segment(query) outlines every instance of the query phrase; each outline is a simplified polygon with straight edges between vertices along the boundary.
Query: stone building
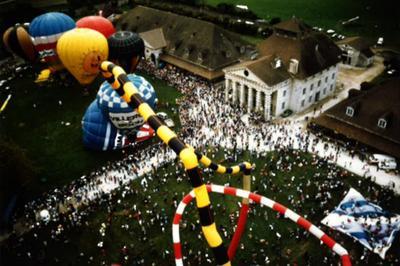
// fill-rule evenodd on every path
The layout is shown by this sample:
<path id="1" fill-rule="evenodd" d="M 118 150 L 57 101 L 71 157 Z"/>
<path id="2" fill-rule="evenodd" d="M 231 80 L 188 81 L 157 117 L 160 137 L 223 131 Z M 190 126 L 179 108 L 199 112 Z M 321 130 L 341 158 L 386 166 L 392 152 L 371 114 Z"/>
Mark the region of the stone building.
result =
<path id="1" fill-rule="evenodd" d="M 313 31 L 310 27 L 294 17 L 290 20 L 282 22 L 274 26 L 274 33 L 258 45 L 260 56 L 257 60 L 245 61 L 224 69 L 225 75 L 225 99 L 247 108 L 248 112 L 263 112 L 265 120 L 269 120 L 282 114 L 285 110 L 289 109 L 295 112 L 300 112 L 313 104 L 334 93 L 341 52 L 337 45 L 328 37 L 322 33 Z"/>
<path id="2" fill-rule="evenodd" d="M 348 98 L 329 109 L 313 121 L 313 122 L 339 138 L 345 137 L 356 141 L 381 152 L 388 154 L 400 159 L 400 78 L 388 80 L 365 91 L 355 90 L 350 90 Z"/>
<path id="3" fill-rule="evenodd" d="M 337 42 L 337 45 L 341 48 L 342 52 L 342 63 L 352 66 L 359 67 L 368 67 L 373 64 L 374 58 L 374 53 L 372 52 L 370 43 L 363 38 L 358 36 L 350 37 Z"/>
<path id="4" fill-rule="evenodd" d="M 223 83 L 224 75 L 223 68 L 237 63 L 241 60 L 247 58 L 250 51 L 255 51 L 255 48 L 241 39 L 239 35 L 224 29 L 212 23 L 201 20 L 143 6 L 138 6 L 127 12 L 117 21 L 116 26 L 119 29 L 137 32 L 143 37 L 147 51 L 146 56 L 156 62 L 162 61 L 204 78 L 214 83 Z"/>

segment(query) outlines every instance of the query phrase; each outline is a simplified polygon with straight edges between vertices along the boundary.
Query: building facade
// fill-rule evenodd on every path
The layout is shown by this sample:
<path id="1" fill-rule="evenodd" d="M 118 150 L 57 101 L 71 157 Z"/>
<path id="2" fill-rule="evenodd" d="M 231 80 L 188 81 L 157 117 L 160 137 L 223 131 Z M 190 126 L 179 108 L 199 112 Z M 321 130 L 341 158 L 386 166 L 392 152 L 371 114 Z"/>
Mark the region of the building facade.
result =
<path id="1" fill-rule="evenodd" d="M 313 104 L 332 94 L 335 89 L 338 70 L 337 64 L 328 68 L 323 71 L 303 80 L 292 79 L 290 76 L 286 79 L 275 84 L 268 84 L 245 66 L 238 65 L 225 70 L 225 100 L 239 105 L 246 108 L 249 113 L 254 112 L 258 112 L 264 115 L 265 120 L 269 120 L 279 116 L 286 110 L 289 109 L 295 112 L 299 112 L 310 107 Z"/>
<path id="2" fill-rule="evenodd" d="M 363 144 L 371 148 L 373 152 L 385 153 L 400 159 L 400 78 L 389 79 L 378 84 L 367 90 L 362 91 L 354 89 L 349 91 L 349 97 L 329 109 L 317 118 L 312 122 L 333 135 L 343 139 L 343 136 L 347 138 Z"/>
<path id="3" fill-rule="evenodd" d="M 144 40 L 145 49 L 144 53 L 146 60 L 152 61 L 155 66 L 159 66 L 160 61 L 160 57 L 163 52 L 163 50 L 167 45 L 167 43 L 164 36 L 162 28 L 157 28 L 152 30 L 140 33 L 139 34 L 142 39 Z"/>
<path id="4" fill-rule="evenodd" d="M 249 113 L 254 112 L 262 113 L 266 121 L 279 116 L 285 111 L 289 109 L 294 112 L 299 112 L 306 109 L 317 102 L 332 94 L 335 89 L 338 70 L 338 64 L 340 60 L 340 49 L 329 39 L 319 33 L 312 32 L 307 26 L 297 19 L 292 20 L 278 24 L 273 35 L 265 40 L 261 45 L 260 49 L 261 57 L 255 60 L 243 62 L 225 69 L 225 100 L 239 105 L 246 108 Z"/>

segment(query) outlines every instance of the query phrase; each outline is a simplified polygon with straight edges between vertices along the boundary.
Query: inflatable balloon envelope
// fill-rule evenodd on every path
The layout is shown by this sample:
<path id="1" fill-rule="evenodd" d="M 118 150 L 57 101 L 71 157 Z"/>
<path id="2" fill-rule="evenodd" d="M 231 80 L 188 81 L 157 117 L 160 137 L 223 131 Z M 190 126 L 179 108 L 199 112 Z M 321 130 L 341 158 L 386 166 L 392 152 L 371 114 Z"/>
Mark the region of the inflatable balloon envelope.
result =
<path id="1" fill-rule="evenodd" d="M 118 31 L 112 35 L 108 38 L 109 52 L 109 59 L 119 65 L 127 72 L 134 72 L 134 71 L 139 60 L 144 54 L 144 43 L 140 36 L 136 33 L 128 31 Z"/>
<path id="2" fill-rule="evenodd" d="M 155 132 L 148 124 L 144 124 L 139 130 L 136 135 L 136 139 L 135 140 L 137 143 L 145 141 L 155 136 Z"/>
<path id="3" fill-rule="evenodd" d="M 29 27 L 28 23 L 22 25 L 18 24 L 14 26 L 9 28 L 4 32 L 3 37 L 3 42 L 7 50 L 12 53 L 22 58 L 27 61 L 34 62 L 37 58 L 38 54 L 35 49 L 32 39 L 28 32 Z"/>
<path id="4" fill-rule="evenodd" d="M 44 60 L 49 66 L 53 70 L 59 70 L 63 68 L 56 51 L 57 42 L 62 35 L 67 31 L 75 28 L 75 23 L 73 19 L 67 15 L 59 12 L 51 12 L 44 14 L 37 17 L 32 21 L 29 27 L 29 33 L 32 37 L 35 48 L 39 53 L 40 58 Z"/>
<path id="5" fill-rule="evenodd" d="M 95 99 L 89 106 L 86 111 L 82 121 L 83 139 L 84 146 L 91 149 L 96 150 L 114 150 L 124 148 L 130 144 L 126 136 L 122 135 L 120 131 L 116 128 L 113 125 L 99 107 Z"/>
<path id="6" fill-rule="evenodd" d="M 88 16 L 80 19 L 76 22 L 76 26 L 79 28 L 86 28 L 95 30 L 99 32 L 105 36 L 106 39 L 116 31 L 113 25 L 110 21 L 105 18 L 101 16 Z"/>
<path id="7" fill-rule="evenodd" d="M 59 40 L 57 46 L 57 51 L 62 62 L 69 72 L 82 84 L 90 84 L 97 76 L 100 70 L 100 63 L 108 59 L 108 48 L 107 39 L 100 33 L 94 30 L 83 28 L 76 28 L 65 33 Z"/>
<path id="8" fill-rule="evenodd" d="M 137 131 L 144 123 L 143 118 L 124 101 L 108 82 L 103 82 L 97 94 L 97 98 L 100 109 L 106 114 L 108 114 L 110 120 L 116 128 L 120 129 L 125 132 L 130 132 L 133 130 Z M 157 101 L 156 93 L 152 85 L 147 80 L 140 76 L 133 74 L 129 74 L 128 78 L 138 90 L 144 100 L 154 109 Z"/>

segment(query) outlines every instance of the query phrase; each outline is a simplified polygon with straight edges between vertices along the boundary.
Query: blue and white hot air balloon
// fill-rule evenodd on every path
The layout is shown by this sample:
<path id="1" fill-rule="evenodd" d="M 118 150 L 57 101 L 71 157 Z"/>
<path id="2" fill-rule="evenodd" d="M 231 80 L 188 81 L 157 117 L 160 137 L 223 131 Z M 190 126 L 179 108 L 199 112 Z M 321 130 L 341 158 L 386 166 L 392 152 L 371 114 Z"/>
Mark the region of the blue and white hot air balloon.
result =
<path id="1" fill-rule="evenodd" d="M 111 123 L 106 115 L 102 111 L 99 107 L 97 102 L 95 99 L 89 106 L 86 111 L 82 121 L 83 138 L 83 142 L 86 147 L 95 150 L 114 150 L 123 148 L 129 145 L 130 143 L 125 135 L 124 135 Z"/>
<path id="2" fill-rule="evenodd" d="M 128 132 L 132 133 L 140 128 L 144 123 L 144 121 L 139 114 L 128 105 L 111 86 L 108 82 L 104 82 L 100 87 L 97 96 L 99 107 L 108 117 L 112 124 L 123 132 Z M 144 100 L 154 109 L 157 101 L 156 93 L 152 85 L 147 80 L 140 76 L 133 74 L 129 74 L 128 78 L 138 90 Z"/>

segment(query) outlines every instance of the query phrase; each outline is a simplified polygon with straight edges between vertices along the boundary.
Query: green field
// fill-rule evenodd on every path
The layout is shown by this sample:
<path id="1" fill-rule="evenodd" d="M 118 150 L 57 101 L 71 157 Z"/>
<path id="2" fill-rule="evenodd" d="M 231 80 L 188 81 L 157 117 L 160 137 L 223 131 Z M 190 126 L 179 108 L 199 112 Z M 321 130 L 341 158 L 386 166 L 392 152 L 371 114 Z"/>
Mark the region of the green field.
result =
<path id="1" fill-rule="evenodd" d="M 65 87 L 58 81 L 40 86 L 35 83 L 33 73 L 26 73 L 23 78 L 18 78 L 10 82 L 8 86 L 12 88 L 12 97 L 5 111 L 1 114 L 0 137 L 11 140 L 22 148 L 38 170 L 35 182 L 27 186 L 28 194 L 36 195 L 49 190 L 69 183 L 73 180 L 102 166 L 108 161 L 112 161 L 122 157 L 121 151 L 98 152 L 85 149 L 82 142 L 81 120 L 87 107 L 95 98 L 99 86 L 102 81 L 101 77 L 88 88 L 89 95 L 83 95 L 83 87 L 75 82 L 70 86 Z M 160 81 L 145 75 L 155 88 L 161 105 L 167 102 L 176 109 L 175 99 L 181 95 L 173 88 Z M 171 113 L 171 108 L 161 107 L 157 111 L 164 111 L 173 117 L 174 121 L 178 121 L 176 113 Z M 3 90 L 1 94 L 1 103 L 6 97 L 8 92 Z M 65 126 L 65 122 L 70 122 L 69 126 Z M 58 102 L 62 100 L 62 106 Z"/>
<path id="2" fill-rule="evenodd" d="M 8 241 L 4 247 L 4 262 L 14 265 L 110 265 L 115 262 L 124 265 L 139 265 L 139 260 L 144 259 L 143 265 L 173 265 L 171 223 L 175 210 L 173 200 L 181 201 L 182 195 L 189 192 L 191 188 L 181 167 L 174 162 L 152 173 L 153 181 L 149 183 L 148 190 L 144 192 L 139 180 L 133 181 L 128 190 L 131 194 L 122 198 L 121 192 L 113 193 L 113 198 L 100 205 L 92 204 L 93 209 L 80 226 L 71 226 L 69 222 L 64 222 L 64 231 L 54 239 L 50 237 L 51 231 L 56 229 L 59 223 L 53 223 L 40 230 L 34 230 L 22 237 Z M 387 192 L 368 181 L 358 182 L 359 178 L 321 160 L 317 163 L 309 154 L 287 152 L 289 153 L 269 153 L 266 157 L 258 158 L 247 153 L 239 156 L 239 161 L 246 160 L 256 163 L 255 180 L 252 184 L 252 189 L 260 194 L 282 203 L 302 215 L 306 215 L 309 220 L 321 227 L 319 221 L 324 217 L 323 210 L 330 210 L 339 203 L 345 193 L 350 187 L 354 187 L 376 202 L 375 193 L 368 192 L 370 187 L 379 192 L 378 200 L 381 206 L 395 212 L 399 212 L 398 197 L 393 197 L 391 192 Z M 331 263 L 336 266 L 339 258 L 333 254 L 314 237 L 306 234 L 290 221 L 277 216 L 274 211 L 254 205 L 249 216 L 247 230 L 242 241 L 245 248 L 239 249 L 235 261 L 235 265 L 265 264 L 265 255 L 269 258 L 271 265 L 305 265 L 305 258 L 308 253 L 310 265 L 319 265 Z M 204 254 L 208 254 L 213 262 L 213 257 L 204 240 L 198 238 L 200 230 L 195 204 L 191 203 L 186 209 L 183 220 L 187 222 L 187 227 L 181 230 L 181 241 L 186 262 L 191 261 L 190 265 L 206 264 Z M 229 236 L 224 240 L 226 245 L 229 241 L 236 219 L 230 220 L 229 215 L 238 211 L 238 198 L 213 194 L 211 198 L 218 228 L 225 228 Z M 354 265 L 366 265 L 366 261 L 358 260 L 363 252 L 362 246 L 353 242 L 350 238 L 329 231 L 325 226 L 321 228 L 346 247 L 353 258 Z M 319 208 L 320 200 L 316 200 L 317 193 L 322 191 L 315 186 L 322 183 L 333 184 L 338 180 L 342 181 L 344 185 L 329 190 L 333 197 L 324 208 Z M 241 176 L 204 174 L 205 180 L 218 184 L 224 184 L 229 182 L 231 186 L 241 187 Z M 369 252 L 368 265 L 376 265 L 381 259 Z M 167 222 L 164 232 L 159 220 L 151 225 L 151 219 L 156 219 L 158 213 L 161 220 Z M 221 162 L 223 151 L 211 151 L 209 155 L 215 154 L 217 161 Z M 288 195 L 293 195 L 294 202 L 302 204 L 296 207 L 289 203 Z M 106 224 L 105 237 L 101 236 L 99 231 L 102 223 Z M 146 235 L 137 219 L 138 211 L 140 211 Z M 203 262 L 199 263 L 196 259 L 198 250 L 202 252 Z M 127 249 L 125 255 L 121 250 L 125 245 Z M 96 246 L 102 240 L 103 248 Z M 195 224 L 195 230 L 191 230 L 191 223 Z M 184 179 L 180 182 L 176 182 L 179 176 Z M 167 173 L 166 182 L 161 181 Z M 26 257 L 27 252 L 31 253 L 31 258 Z M 281 235 L 281 239 L 277 239 L 277 232 Z M 189 249 L 195 254 L 189 256 Z M 290 165 L 294 166 L 290 170 L 286 167 Z M 325 257 L 329 258 L 327 262 L 323 263 Z M 138 206 L 135 212 L 133 205 Z M 296 191 L 298 185 L 301 192 Z M 273 231 L 268 225 L 274 226 Z M 123 256 L 128 256 L 125 262 Z"/>
<path id="3" fill-rule="evenodd" d="M 385 0 L 381 1 L 371 0 L 292 0 L 247 0 L 243 1 L 239 0 L 206 0 L 205 3 L 215 6 L 220 3 L 226 3 L 246 5 L 255 13 L 260 17 L 269 21 L 272 18 L 279 17 L 283 20 L 291 18 L 293 16 L 299 17 L 309 24 L 327 29 L 335 29 L 340 33 L 348 36 L 353 35 L 361 35 L 369 38 L 375 42 L 379 36 L 383 36 L 388 41 L 400 45 L 400 24 L 398 6 L 398 1 L 392 0 Z M 355 25 L 345 27 L 341 26 L 341 22 L 357 16 L 361 17 Z"/>

